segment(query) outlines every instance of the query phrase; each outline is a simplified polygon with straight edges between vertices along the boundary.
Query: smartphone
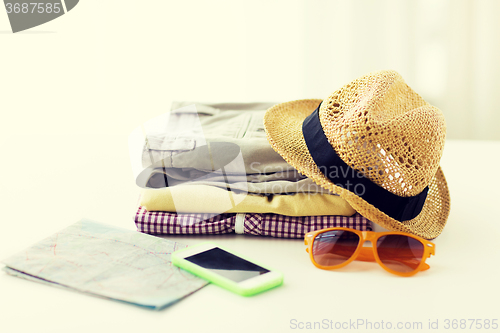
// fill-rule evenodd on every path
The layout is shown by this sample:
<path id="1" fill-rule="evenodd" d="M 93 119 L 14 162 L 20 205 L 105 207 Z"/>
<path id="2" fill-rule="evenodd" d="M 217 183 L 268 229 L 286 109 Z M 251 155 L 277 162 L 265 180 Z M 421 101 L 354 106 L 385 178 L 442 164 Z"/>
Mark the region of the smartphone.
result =
<path id="1" fill-rule="evenodd" d="M 222 247 L 210 242 L 206 242 L 177 251 L 172 254 L 172 262 L 174 265 L 184 269 L 206 280 L 238 294 L 246 296 L 250 296 L 281 285 L 283 281 L 283 274 L 274 270 L 251 261 L 247 258 L 230 251 Z"/>

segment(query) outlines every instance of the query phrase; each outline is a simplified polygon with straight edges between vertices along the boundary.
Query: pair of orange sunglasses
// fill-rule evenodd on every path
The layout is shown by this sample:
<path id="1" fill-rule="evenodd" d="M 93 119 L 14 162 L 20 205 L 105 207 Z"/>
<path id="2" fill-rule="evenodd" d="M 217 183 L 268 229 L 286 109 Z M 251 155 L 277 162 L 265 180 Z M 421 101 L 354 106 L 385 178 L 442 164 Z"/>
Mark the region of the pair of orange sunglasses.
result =
<path id="1" fill-rule="evenodd" d="M 375 261 L 387 271 L 400 276 L 412 276 L 418 272 L 431 268 L 424 261 L 435 253 L 435 245 L 431 242 L 419 237 L 404 232 L 379 232 L 363 231 L 347 228 L 328 228 L 307 233 L 305 237 L 305 244 L 309 246 L 306 250 L 309 254 L 311 260 L 316 267 L 327 270 L 340 268 L 345 266 L 354 260 L 369 261 Z M 366 240 L 372 242 L 372 247 L 362 247 Z"/>

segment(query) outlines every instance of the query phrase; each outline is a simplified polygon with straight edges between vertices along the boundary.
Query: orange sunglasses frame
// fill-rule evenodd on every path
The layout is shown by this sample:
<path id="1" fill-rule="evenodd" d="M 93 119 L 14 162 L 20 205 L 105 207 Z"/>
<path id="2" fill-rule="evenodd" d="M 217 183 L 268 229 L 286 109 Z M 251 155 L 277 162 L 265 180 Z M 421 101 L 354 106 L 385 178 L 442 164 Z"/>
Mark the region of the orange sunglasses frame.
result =
<path id="1" fill-rule="evenodd" d="M 431 267 L 425 263 L 426 259 L 435 254 L 435 244 L 427 240 L 411 234 L 402 232 L 383 232 L 361 231 L 348 228 L 336 227 L 334 228 L 330 228 L 318 230 L 306 233 L 304 240 L 305 245 L 307 245 L 306 251 L 307 251 L 313 264 L 318 268 L 328 270 L 337 269 L 345 266 L 355 260 L 372 262 L 375 261 L 387 271 L 396 275 L 406 277 L 416 274 L 417 272 L 426 270 Z M 380 259 L 376 249 L 376 245 L 379 238 L 386 235 L 402 235 L 410 237 L 419 241 L 424 245 L 424 251 L 421 261 L 415 270 L 408 272 L 401 272 L 395 271 L 385 266 Z M 318 264 L 314 259 L 312 251 L 312 246 L 317 235 L 329 231 L 333 231 L 335 230 L 349 231 L 358 235 L 360 240 L 356 250 L 350 258 L 341 264 L 333 266 L 323 266 Z M 371 241 L 372 247 L 364 247 L 363 244 L 367 241 Z"/>

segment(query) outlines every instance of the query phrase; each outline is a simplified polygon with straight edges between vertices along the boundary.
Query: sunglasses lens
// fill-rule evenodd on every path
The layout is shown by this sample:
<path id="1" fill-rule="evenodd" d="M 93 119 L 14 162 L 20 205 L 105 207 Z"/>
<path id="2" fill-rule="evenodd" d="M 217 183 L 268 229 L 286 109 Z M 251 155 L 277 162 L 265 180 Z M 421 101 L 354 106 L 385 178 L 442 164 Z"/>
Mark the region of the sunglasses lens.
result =
<path id="1" fill-rule="evenodd" d="M 314 240 L 312 248 L 312 254 L 316 263 L 322 266 L 334 266 L 342 264 L 350 258 L 354 253 L 359 243 L 359 236 L 353 232 L 341 230 L 334 230 L 330 231 L 327 231 L 317 235 Z"/>
<path id="2" fill-rule="evenodd" d="M 422 260 L 424 249 L 424 245 L 418 240 L 408 236 L 402 235 L 387 235 L 379 238 L 377 242 L 377 253 L 382 263 L 388 268 L 394 271 L 405 273 L 414 271 L 418 266 Z"/>

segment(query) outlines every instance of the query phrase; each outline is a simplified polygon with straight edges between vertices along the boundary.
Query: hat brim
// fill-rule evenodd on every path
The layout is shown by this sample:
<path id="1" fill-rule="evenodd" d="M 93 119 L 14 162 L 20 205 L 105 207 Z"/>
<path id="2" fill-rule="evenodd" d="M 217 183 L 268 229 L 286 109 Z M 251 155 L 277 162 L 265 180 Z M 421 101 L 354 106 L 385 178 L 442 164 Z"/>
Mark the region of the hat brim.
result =
<path id="1" fill-rule="evenodd" d="M 419 215 L 411 220 L 400 222 L 390 217 L 352 192 L 333 183 L 320 171 L 309 152 L 302 131 L 302 123 L 318 106 L 323 101 L 319 99 L 305 99 L 278 104 L 267 110 L 264 119 L 264 125 L 267 137 L 274 150 L 282 156 L 285 160 L 302 174 L 312 179 L 315 183 L 332 192 L 338 194 L 348 202 L 355 210 L 368 219 L 387 229 L 410 233 L 426 239 L 436 238 L 442 231 L 446 223 L 450 209 L 449 191 L 445 178 L 440 166 L 428 185 L 429 189 L 425 203 Z"/>

